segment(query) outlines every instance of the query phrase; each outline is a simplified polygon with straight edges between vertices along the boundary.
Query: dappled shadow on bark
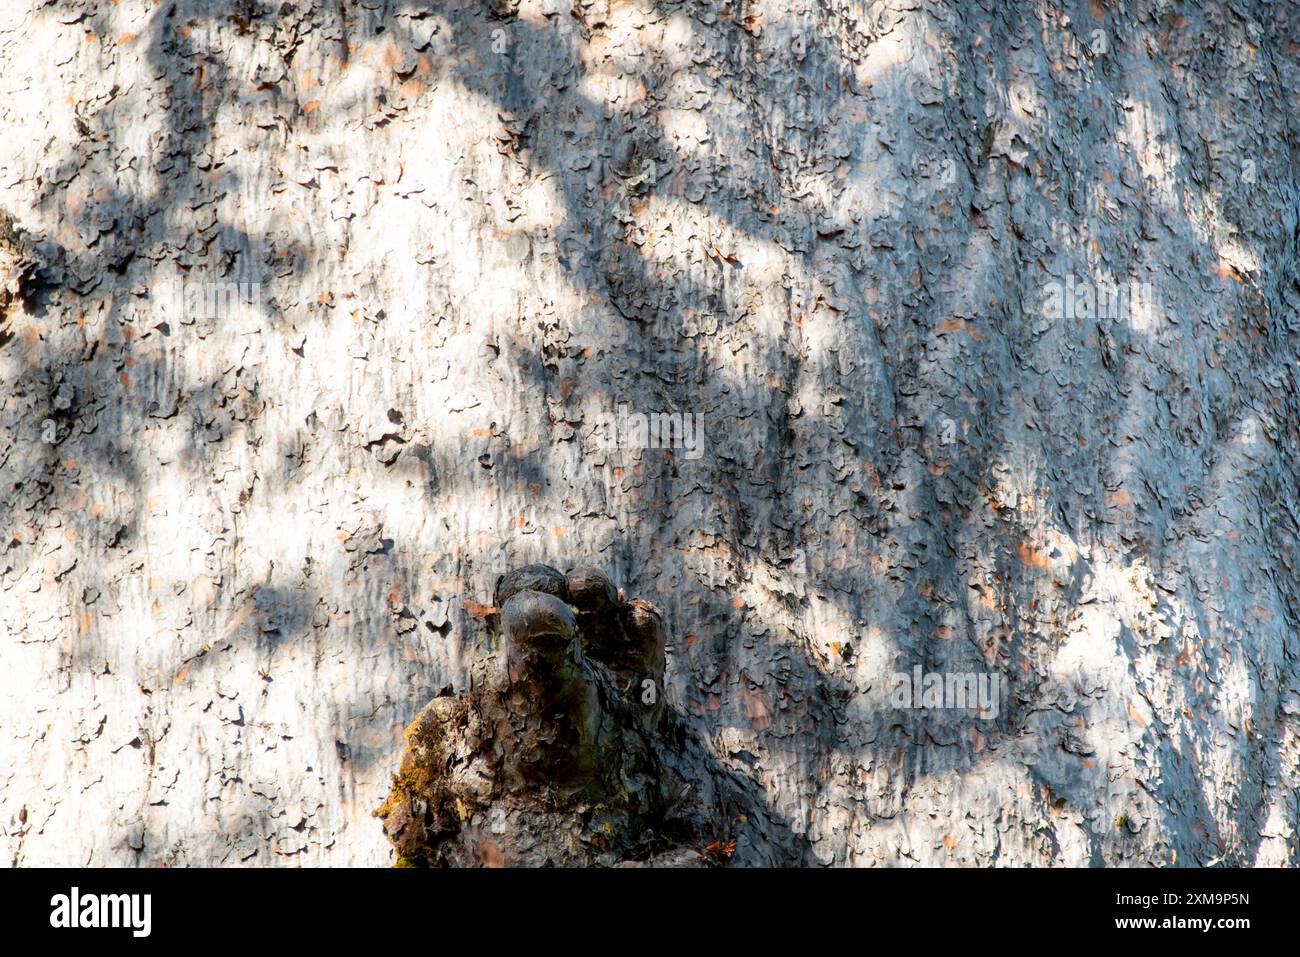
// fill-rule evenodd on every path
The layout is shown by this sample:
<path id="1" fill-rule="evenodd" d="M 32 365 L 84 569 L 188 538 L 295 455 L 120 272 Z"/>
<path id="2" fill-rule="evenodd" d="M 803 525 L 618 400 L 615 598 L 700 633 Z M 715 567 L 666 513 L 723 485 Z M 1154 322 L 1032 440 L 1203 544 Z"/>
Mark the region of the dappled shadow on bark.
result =
<path id="1" fill-rule="evenodd" d="M 420 482 L 426 511 L 474 509 L 485 482 L 511 491 L 520 522 L 539 501 L 586 527 L 574 544 L 535 533 L 448 558 L 461 600 L 488 604 L 485 571 L 510 561 L 596 558 L 631 589 L 662 601 L 672 640 L 668 692 L 727 773 L 743 773 L 808 855 L 814 818 L 824 860 L 848 861 L 861 834 L 916 812 L 911 799 L 955 775 L 1036 789 L 1022 806 L 1081 816 L 1105 806 L 1108 767 L 1074 723 L 1087 720 L 1100 685 L 1075 692 L 1052 669 L 1106 568 L 1090 554 L 1129 551 L 1163 577 L 1165 537 L 1116 523 L 1109 495 L 1135 486 L 1136 461 L 1105 449 L 1043 449 L 1022 440 L 1021 419 L 1096 413 L 1149 426 L 1165 419 L 1153 393 L 1131 390 L 1123 410 L 1112 406 L 1139 340 L 1099 325 L 1052 331 L 1074 346 L 1099 337 L 1095 359 L 1068 366 L 1030 326 L 1041 241 L 1079 246 L 1077 222 L 1042 201 L 1024 202 L 1034 178 L 971 103 L 930 102 L 917 122 L 862 113 L 860 72 L 840 54 L 831 12 L 805 21 L 802 54 L 761 64 L 741 7 L 658 4 L 660 15 L 683 17 L 707 54 L 732 75 L 737 111 L 714 111 L 712 136 L 729 143 L 748 138 L 758 175 L 737 178 L 707 150 L 677 154 L 662 94 L 680 68 L 648 52 L 637 72 L 651 101 L 614 106 L 582 66 L 586 42 L 608 30 L 585 6 L 573 19 L 500 18 L 483 4 L 427 4 L 462 66 L 437 72 L 500 117 L 499 151 L 523 173 L 551 182 L 565 217 L 558 227 L 521 233 L 530 257 L 554 254 L 571 286 L 597 300 L 540 333 L 511 316 L 518 341 L 500 362 L 532 403 L 548 405 L 540 447 L 527 446 L 528 422 L 504 414 L 489 427 L 495 447 L 458 467 L 456 450 L 414 440 L 397 424 L 365 453 L 382 457 L 381 483 Z M 242 587 L 215 600 L 214 614 L 179 623 L 173 673 L 204 681 L 246 652 L 268 670 L 399 646 L 411 672 L 392 687 L 332 689 L 341 760 L 328 773 L 376 776 L 390 767 L 392 728 L 448 683 L 464 689 L 477 623 L 461 606 L 437 616 L 415 605 L 427 571 L 414 534 L 367 517 L 311 572 L 283 562 L 251 576 L 234 553 L 243 500 L 286 502 L 307 493 L 293 476 L 262 475 L 216 506 L 230 521 L 205 532 L 226 541 L 209 575 Z M 206 92 L 178 86 L 161 115 L 164 155 L 184 167 L 167 192 L 132 191 L 101 167 L 80 174 L 76 157 L 53 163 L 45 213 L 53 219 L 64 188 L 82 176 L 98 242 L 61 252 L 72 292 L 106 305 L 105 328 L 139 326 L 128 299 L 104 294 L 135 262 L 156 220 L 179 236 L 191 214 L 205 217 L 184 264 L 236 276 L 276 255 L 290 274 L 325 251 L 194 212 L 214 191 L 264 188 L 199 173 L 215 120 Z M 215 478 L 228 442 L 255 444 L 266 407 L 256 376 L 189 381 L 166 348 L 119 370 L 163 409 L 181 408 L 190 472 Z M 699 462 L 665 450 L 613 456 L 594 450 L 579 398 L 599 394 L 616 406 L 622 393 L 643 407 L 706 412 L 709 446 Z M 80 527 L 84 543 L 134 545 L 158 465 L 131 454 L 147 410 L 126 404 L 99 417 L 94 442 L 62 446 L 135 496 L 116 528 Z M 1011 693 L 994 719 L 890 710 L 878 693 L 889 672 L 990 670 L 1006 678 Z M 236 31 L 282 17 L 267 4 L 233 3 L 205 13 L 184 4 L 160 6 L 143 37 L 154 73 L 190 76 L 195 52 L 180 33 L 194 21 Z M 875 137 L 891 136 L 911 160 L 939 149 L 959 158 L 953 189 L 854 214 L 848 191 L 896 188 Z M 1216 801 L 1178 745 L 1161 740 L 1152 759 L 1171 772 L 1156 790 L 1187 804 L 1164 827 L 1202 863 L 1217 849 L 1188 823 L 1212 819 Z M 327 14 L 342 49 L 383 32 L 418 50 L 408 4 Z M 81 365 L 89 338 L 32 359 L 21 379 L 55 398 L 71 369 L 88 396 L 105 371 Z M 951 206 L 947 226 L 965 236 L 963 263 L 926 258 L 938 235 L 912 232 L 916 204 Z M 687 207 L 699 218 L 696 256 L 655 252 L 655 211 Z M 108 633 L 69 645 L 79 668 L 130 653 Z M 1124 859 L 1110 819 L 1088 821 L 1088 861 Z M 1233 861 L 1250 862 L 1261 840 L 1249 789 L 1240 834 L 1230 836 Z M 83 564 L 64 587 L 111 595 L 118 570 Z M 911 92 L 913 70 L 901 61 L 872 69 L 873 86 Z M 987 86 L 971 49 L 958 56 L 955 89 Z M 578 461 L 600 501 L 561 502 Z M 252 431 L 200 438 L 207 427 L 231 420 L 236 392 Z M 1251 749 L 1252 770 L 1278 766 L 1281 730 Z M 1109 377 L 1106 388 L 1052 388 L 1048 372 Z M 822 136 L 844 140 L 839 163 L 807 168 Z M 765 299 L 780 295 L 786 321 L 746 324 Z M 237 83 L 216 57 L 205 57 L 208 87 Z M 203 330 L 140 331 L 195 347 Z M 739 248 L 771 251 L 777 276 L 746 279 L 766 267 Z M 1092 488 L 1070 489 L 1055 473 L 1094 471 Z M 1264 337 L 1277 353 L 1295 357 L 1277 324 Z M 1295 632 L 1294 574 L 1279 591 Z M 490 205 L 492 185 L 465 186 L 469 202 Z M 94 136 L 110 139 L 121 116 L 95 120 Z M 1294 262 L 1271 273 L 1276 287 L 1294 281 Z M 719 356 L 720 331 L 748 339 Z M 112 35 L 111 14 L 93 14 L 95 33 Z M 307 299 L 286 282 L 275 288 L 277 300 Z M 1039 859 L 1062 860 L 1062 845 L 1052 837 Z M 88 414 L 72 405 L 66 427 L 84 427 Z M 844 805 L 835 830 L 818 807 Z M 943 418 L 955 420 L 956 443 L 940 439 Z M 273 328 L 285 320 L 274 307 L 262 318 Z M 1041 4 L 1019 16 L 1050 19 Z M 1195 233 L 1189 219 L 1165 227 Z"/>

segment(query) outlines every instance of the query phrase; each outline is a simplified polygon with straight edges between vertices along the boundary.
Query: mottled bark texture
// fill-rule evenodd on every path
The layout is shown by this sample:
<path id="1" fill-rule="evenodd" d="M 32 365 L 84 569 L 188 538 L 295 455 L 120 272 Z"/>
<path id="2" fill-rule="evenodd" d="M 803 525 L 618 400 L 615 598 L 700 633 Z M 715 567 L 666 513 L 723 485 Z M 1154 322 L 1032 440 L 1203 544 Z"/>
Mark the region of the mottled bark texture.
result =
<path id="1" fill-rule="evenodd" d="M 679 841 L 738 839 L 733 857 L 861 865 L 1296 864 L 1300 777 L 1300 453 L 1297 126 L 1300 8 L 1289 0 L 752 0 L 528 0 L 496 5 L 477 0 L 11 0 L 0 5 L 0 288 L 0 517 L 0 859 L 16 864 L 388 864 L 394 852 L 371 813 L 389 790 L 403 730 L 422 707 L 469 709 L 502 568 L 590 563 L 661 609 L 667 637 L 663 700 L 699 761 L 765 808 L 751 851 L 727 814 Z M 995 708 L 909 708 L 891 695 L 894 674 L 994 675 L 1004 684 Z M 610 690 L 623 663 L 594 655 L 606 637 L 580 617 L 582 695 L 596 694 L 597 742 L 625 739 Z M 502 776 L 454 782 L 455 795 L 535 793 L 527 750 L 502 753 L 451 735 Z M 545 855 L 491 815 L 537 813 L 509 800 L 474 819 L 514 855 Z M 703 442 L 681 444 L 658 413 L 701 416 Z M 630 826 L 608 859 L 654 853 Z M 565 817 L 553 829 L 562 847 L 591 822 Z M 616 808 L 634 826 L 646 808 L 635 798 Z M 529 698 L 511 721 L 540 721 Z"/>
<path id="2" fill-rule="evenodd" d="M 665 636 L 660 614 L 645 601 L 624 601 L 602 570 L 583 566 L 566 574 L 535 564 L 505 575 L 496 588 L 497 608 L 486 623 L 504 647 L 473 662 L 467 693 L 435 697 L 405 731 L 406 744 L 389 794 L 377 812 L 403 866 L 473 866 L 706 866 L 719 863 L 801 864 L 801 843 L 769 818 L 757 794 L 720 767 L 662 698 Z"/>

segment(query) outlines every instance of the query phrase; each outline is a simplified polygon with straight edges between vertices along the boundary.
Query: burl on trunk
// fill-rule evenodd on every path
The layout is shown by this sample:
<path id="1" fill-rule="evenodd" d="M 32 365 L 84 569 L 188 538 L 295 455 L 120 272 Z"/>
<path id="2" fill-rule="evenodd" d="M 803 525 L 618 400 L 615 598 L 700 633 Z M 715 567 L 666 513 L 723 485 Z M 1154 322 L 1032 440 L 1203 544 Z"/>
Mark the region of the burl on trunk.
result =
<path id="1" fill-rule="evenodd" d="M 395 848 L 398 866 L 612 866 L 616 865 L 707 866 L 725 863 L 789 863 L 763 806 L 738 778 L 721 767 L 662 697 L 666 638 L 660 614 L 646 601 L 626 600 L 601 569 L 580 566 L 564 574 L 546 565 L 530 565 L 509 572 L 497 581 L 487 652 L 474 662 L 467 692 L 434 698 L 408 727 L 400 765 L 387 798 L 375 812 Z"/>

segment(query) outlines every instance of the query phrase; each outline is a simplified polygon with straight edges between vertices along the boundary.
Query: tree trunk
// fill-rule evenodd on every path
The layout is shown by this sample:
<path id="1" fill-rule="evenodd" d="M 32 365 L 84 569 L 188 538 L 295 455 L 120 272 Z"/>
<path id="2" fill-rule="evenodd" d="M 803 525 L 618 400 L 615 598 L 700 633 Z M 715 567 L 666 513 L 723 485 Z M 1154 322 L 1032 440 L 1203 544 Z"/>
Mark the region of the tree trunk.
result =
<path id="1" fill-rule="evenodd" d="M 0 642 L 0 852 L 12 864 L 387 864 L 395 855 L 373 811 L 388 794 L 406 724 L 435 696 L 468 696 L 475 659 L 496 660 L 494 582 L 509 567 L 595 565 L 661 612 L 667 637 L 664 706 L 711 773 L 760 810 L 775 851 L 761 853 L 721 814 L 691 838 L 730 864 L 1297 864 L 1300 773 L 1300 199 L 1293 120 L 1300 97 L 1300 8 L 1284 0 L 1078 2 L 474 0 L 269 3 L 264 0 L 13 0 L 0 9 L 0 418 Z"/>

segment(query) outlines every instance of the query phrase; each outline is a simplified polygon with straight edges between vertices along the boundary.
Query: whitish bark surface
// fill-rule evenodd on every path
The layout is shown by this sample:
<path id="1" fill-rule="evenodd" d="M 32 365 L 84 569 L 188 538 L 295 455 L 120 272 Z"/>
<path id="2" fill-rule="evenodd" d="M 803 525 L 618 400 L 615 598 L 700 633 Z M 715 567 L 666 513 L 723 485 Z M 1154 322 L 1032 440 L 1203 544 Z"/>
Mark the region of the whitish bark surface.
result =
<path id="1" fill-rule="evenodd" d="M 1300 96 L 1300 10 L 1291 2 L 617 2 L 343 2 L 13 0 L 0 5 L 0 516 L 0 853 L 13 864 L 378 864 L 393 856 L 373 809 L 389 789 L 404 726 L 439 690 L 466 691 L 498 573 L 525 562 L 593 563 L 662 611 L 668 637 L 665 697 L 721 768 L 761 802 L 797 860 L 851 865 L 1296 863 L 1300 691 L 1298 190 L 1294 120 Z M 890 675 L 923 672 L 996 674 L 1006 685 L 991 713 L 899 708 Z M 702 415 L 702 442 L 674 450 L 601 449 L 601 413 Z M 1089 308 L 1083 286 L 1131 281 L 1152 295 Z M 1074 284 L 1079 314 L 1053 315 L 1050 283 Z M 225 282 L 248 283 L 233 303 L 198 295 Z"/>

